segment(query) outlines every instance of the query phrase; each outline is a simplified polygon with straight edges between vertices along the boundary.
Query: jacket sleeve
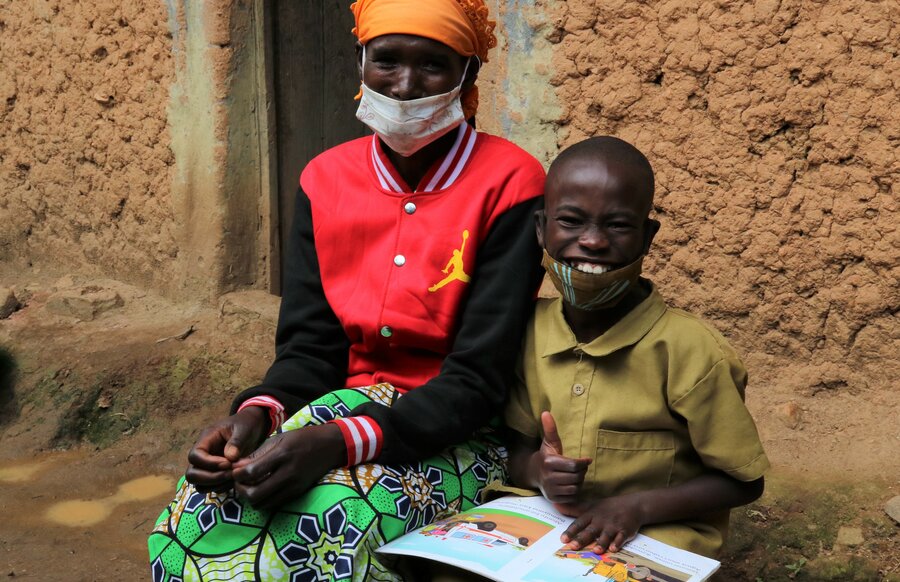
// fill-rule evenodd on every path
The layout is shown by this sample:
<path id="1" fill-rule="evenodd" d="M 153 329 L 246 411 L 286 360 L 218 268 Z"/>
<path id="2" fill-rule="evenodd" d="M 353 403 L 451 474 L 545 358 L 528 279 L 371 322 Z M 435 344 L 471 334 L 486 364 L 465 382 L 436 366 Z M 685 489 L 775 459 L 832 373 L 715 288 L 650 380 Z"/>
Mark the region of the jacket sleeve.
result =
<path id="1" fill-rule="evenodd" d="M 298 189 L 282 287 L 283 293 L 276 335 L 276 356 L 262 383 L 241 393 L 232 403 L 232 413 L 236 412 L 244 402 L 252 398 L 264 405 L 272 398 L 283 406 L 285 419 L 316 398 L 345 385 L 349 353 L 349 341 L 338 319 L 327 301 L 322 285 L 318 260 L 315 248 L 310 200 L 305 193 Z"/>
<path id="2" fill-rule="evenodd" d="M 380 433 L 380 446 L 371 448 L 375 454 L 356 456 L 357 463 L 372 460 L 387 464 L 408 462 L 427 457 L 452 444 L 463 442 L 502 411 L 509 386 L 513 383 L 515 367 L 526 325 L 533 310 L 535 297 L 543 274 L 533 223 L 533 215 L 542 203 L 542 198 L 533 198 L 512 207 L 496 220 L 478 251 L 469 294 L 463 307 L 451 352 L 446 358 L 438 375 L 395 401 L 391 408 L 370 402 L 353 409 L 355 418 L 373 421 Z M 349 459 L 354 459 L 348 438 Z"/>

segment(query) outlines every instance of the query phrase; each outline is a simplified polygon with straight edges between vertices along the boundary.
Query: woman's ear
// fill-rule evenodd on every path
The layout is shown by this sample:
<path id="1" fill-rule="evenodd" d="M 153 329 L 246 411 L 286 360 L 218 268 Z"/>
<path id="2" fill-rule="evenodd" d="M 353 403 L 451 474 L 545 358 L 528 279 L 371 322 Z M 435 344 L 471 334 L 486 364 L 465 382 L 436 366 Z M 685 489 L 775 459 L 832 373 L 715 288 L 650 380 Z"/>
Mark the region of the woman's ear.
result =
<path id="1" fill-rule="evenodd" d="M 469 61 L 464 80 L 462 86 L 462 90 L 465 91 L 471 88 L 475 83 L 481 67 L 481 62 L 479 58 L 473 55 L 474 56 L 469 57 Z"/>
<path id="2" fill-rule="evenodd" d="M 363 46 L 359 42 L 355 42 L 355 47 L 357 66 L 359 78 L 362 82 L 363 76 L 363 65 L 362 61 L 364 54 L 363 50 Z"/>

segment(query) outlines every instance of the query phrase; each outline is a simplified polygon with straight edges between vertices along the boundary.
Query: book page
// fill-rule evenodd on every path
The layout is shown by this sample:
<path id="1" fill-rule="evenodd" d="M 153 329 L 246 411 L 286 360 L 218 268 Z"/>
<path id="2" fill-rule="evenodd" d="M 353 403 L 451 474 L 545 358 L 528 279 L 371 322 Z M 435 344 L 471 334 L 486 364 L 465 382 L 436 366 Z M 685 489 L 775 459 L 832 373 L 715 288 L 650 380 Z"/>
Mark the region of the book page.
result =
<path id="1" fill-rule="evenodd" d="M 510 571 L 522 570 L 545 552 L 535 545 L 544 538 L 551 540 L 551 546 L 559 546 L 559 536 L 571 520 L 557 513 L 550 504 L 540 497 L 504 497 L 409 533 L 380 548 L 379 552 L 409 555 L 432 559 L 472 571 L 488 578 L 510 582 L 515 579 Z M 535 554 L 532 549 L 540 550 Z"/>
<path id="2" fill-rule="evenodd" d="M 553 506 L 541 497 L 505 497 L 407 534 L 381 548 L 379 552 L 418 556 L 453 565 L 501 582 L 558 582 L 563 581 L 600 582 L 700 582 L 707 579 L 719 566 L 719 562 L 668 545 L 639 534 L 618 552 L 595 553 L 583 550 L 567 550 L 560 540 L 561 535 L 573 520 L 558 513 Z"/>
<path id="3" fill-rule="evenodd" d="M 712 575 L 719 566 L 717 561 L 687 552 L 638 534 L 619 551 L 599 554 L 583 550 L 568 550 L 558 541 L 554 549 L 544 552 L 539 559 L 531 563 L 527 572 L 519 574 L 517 580 L 532 582 L 550 582 L 568 580 L 581 580 L 585 582 L 700 582 Z"/>

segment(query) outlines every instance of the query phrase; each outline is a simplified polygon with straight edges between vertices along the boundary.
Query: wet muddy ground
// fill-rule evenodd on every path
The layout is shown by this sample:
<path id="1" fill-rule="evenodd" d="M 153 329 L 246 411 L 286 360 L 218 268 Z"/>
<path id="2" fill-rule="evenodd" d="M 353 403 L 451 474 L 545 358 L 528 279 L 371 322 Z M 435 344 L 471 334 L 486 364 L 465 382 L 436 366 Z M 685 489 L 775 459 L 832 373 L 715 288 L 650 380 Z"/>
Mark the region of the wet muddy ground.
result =
<path id="1" fill-rule="evenodd" d="M 26 461 L 14 461 L 0 465 L 0 487 L 3 491 L 0 508 L 4 517 L 0 530 L 0 574 L 12 580 L 146 580 L 146 549 L 143 543 L 144 533 L 152 524 L 151 516 L 171 493 L 175 481 L 168 475 L 150 475 L 133 479 L 134 467 L 124 464 L 100 466 L 91 451 L 79 450 L 73 452 L 45 453 Z"/>

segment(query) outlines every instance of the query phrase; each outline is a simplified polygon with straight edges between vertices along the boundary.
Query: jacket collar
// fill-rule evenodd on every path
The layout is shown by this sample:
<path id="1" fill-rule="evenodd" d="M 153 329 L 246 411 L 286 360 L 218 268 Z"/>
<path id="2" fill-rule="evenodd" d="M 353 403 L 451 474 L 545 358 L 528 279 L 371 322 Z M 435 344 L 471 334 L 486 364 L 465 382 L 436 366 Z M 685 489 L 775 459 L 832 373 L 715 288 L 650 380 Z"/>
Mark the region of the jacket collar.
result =
<path id="1" fill-rule="evenodd" d="M 446 189 L 453 185 L 471 158 L 478 134 L 468 123 L 463 122 L 456 131 L 457 135 L 455 142 L 447 154 L 443 158 L 436 161 L 423 178 L 416 192 L 432 192 Z M 380 140 L 373 133 L 370 150 L 371 161 L 377 179 L 383 190 L 396 193 L 410 193 L 414 191 L 403 179 L 394 167 L 384 150 Z"/>

